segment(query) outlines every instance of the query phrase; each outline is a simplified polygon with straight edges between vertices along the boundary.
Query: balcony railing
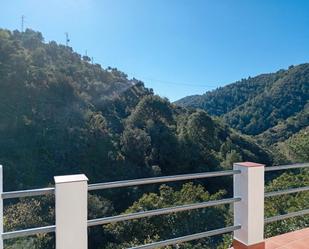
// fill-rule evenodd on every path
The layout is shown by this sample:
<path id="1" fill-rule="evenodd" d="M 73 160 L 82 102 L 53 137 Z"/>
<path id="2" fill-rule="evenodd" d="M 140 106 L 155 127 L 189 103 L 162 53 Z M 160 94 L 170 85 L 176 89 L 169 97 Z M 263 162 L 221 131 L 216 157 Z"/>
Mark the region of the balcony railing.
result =
<path id="1" fill-rule="evenodd" d="M 239 243 L 248 246 L 258 244 L 262 244 L 264 240 L 264 224 L 293 217 L 309 214 L 309 209 L 277 216 L 264 219 L 264 198 L 300 192 L 309 190 L 309 186 L 272 192 L 264 193 L 264 172 L 301 168 L 305 168 L 309 167 L 309 163 L 277 166 L 269 167 L 265 168 L 263 164 L 247 163 L 235 163 L 233 170 L 222 171 L 159 177 L 91 184 L 87 184 L 87 178 L 83 175 L 79 175 L 55 177 L 55 187 L 39 189 L 6 192 L 2 192 L 2 169 L 2 165 L 0 168 L 0 190 L 2 193 L 0 201 L 0 249 L 3 249 L 3 241 L 9 239 L 23 237 L 43 233 L 49 233 L 56 232 L 56 249 L 87 249 L 87 227 L 95 226 L 167 214 L 205 208 L 219 205 L 234 204 L 234 225 L 232 226 L 157 242 L 130 248 L 131 249 L 149 249 L 172 245 L 226 233 L 234 232 L 234 240 L 238 242 L 234 248 L 236 249 Z M 213 201 L 204 202 L 146 211 L 87 220 L 87 192 L 90 191 L 111 189 L 161 183 L 200 179 L 204 179 L 212 177 L 222 177 L 225 176 L 234 176 L 234 197 Z M 8 199 L 48 195 L 53 193 L 56 198 L 56 225 L 7 232 L 3 232 L 3 200 Z"/>

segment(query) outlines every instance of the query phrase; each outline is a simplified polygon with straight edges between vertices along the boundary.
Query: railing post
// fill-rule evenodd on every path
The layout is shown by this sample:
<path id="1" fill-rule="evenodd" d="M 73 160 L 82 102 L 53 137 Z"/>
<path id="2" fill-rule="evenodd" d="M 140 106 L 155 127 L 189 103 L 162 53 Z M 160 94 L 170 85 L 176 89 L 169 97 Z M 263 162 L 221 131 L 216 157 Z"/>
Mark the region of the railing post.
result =
<path id="1" fill-rule="evenodd" d="M 88 190 L 87 177 L 84 175 L 72 175 L 68 176 L 58 176 L 54 177 L 55 181 L 55 192 L 56 214 L 56 249 L 87 249 L 88 245 L 87 232 L 87 200 Z"/>
<path id="2" fill-rule="evenodd" d="M 3 218 L 4 220 L 3 211 L 3 200 L 2 196 L 3 190 L 3 167 L 4 166 L 0 165 L 0 249 L 3 249 L 4 247 L 4 245 L 2 235 L 4 230 L 3 227 Z"/>
<path id="3" fill-rule="evenodd" d="M 264 169 L 265 165 L 250 162 L 234 163 L 234 170 L 240 170 L 242 173 L 234 175 L 234 197 L 241 197 L 241 201 L 234 204 L 234 225 L 241 225 L 241 229 L 234 232 L 233 249 L 265 249 L 264 234 Z"/>

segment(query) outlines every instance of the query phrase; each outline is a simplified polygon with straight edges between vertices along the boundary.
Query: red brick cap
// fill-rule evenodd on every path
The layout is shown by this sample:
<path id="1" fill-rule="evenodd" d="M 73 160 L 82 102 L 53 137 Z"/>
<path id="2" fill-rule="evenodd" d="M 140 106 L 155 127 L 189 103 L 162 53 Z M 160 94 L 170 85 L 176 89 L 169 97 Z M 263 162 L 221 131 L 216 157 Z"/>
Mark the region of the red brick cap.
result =
<path id="1" fill-rule="evenodd" d="M 263 167 L 266 165 L 252 162 L 238 162 L 240 163 L 236 163 L 234 164 L 246 167 Z"/>

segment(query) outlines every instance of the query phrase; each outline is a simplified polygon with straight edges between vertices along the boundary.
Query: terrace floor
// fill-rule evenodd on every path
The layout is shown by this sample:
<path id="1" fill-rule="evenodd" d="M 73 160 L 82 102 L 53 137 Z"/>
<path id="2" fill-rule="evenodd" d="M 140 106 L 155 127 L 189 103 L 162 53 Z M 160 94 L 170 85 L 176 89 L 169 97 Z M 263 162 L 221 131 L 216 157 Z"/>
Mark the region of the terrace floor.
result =
<path id="1" fill-rule="evenodd" d="M 269 238 L 265 240 L 265 249 L 309 249 L 309 228 L 305 228 L 307 229 L 304 229 L 288 233 L 273 237 Z M 229 248 L 232 249 L 234 248 Z"/>
<path id="2" fill-rule="evenodd" d="M 304 229 L 288 233 L 273 237 L 266 239 L 266 249 L 309 249 L 309 228 L 305 228 L 307 229 Z"/>

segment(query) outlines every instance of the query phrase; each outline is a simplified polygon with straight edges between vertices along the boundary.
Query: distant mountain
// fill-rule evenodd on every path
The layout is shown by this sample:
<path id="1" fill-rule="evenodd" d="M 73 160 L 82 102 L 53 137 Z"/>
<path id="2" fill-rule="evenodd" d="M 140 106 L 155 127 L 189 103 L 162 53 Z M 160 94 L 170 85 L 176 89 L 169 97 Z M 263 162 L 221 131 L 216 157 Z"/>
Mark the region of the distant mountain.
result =
<path id="1" fill-rule="evenodd" d="M 211 115 L 219 116 L 229 125 L 245 134 L 252 135 L 259 135 L 259 138 L 265 138 L 268 143 L 273 143 L 285 139 L 309 125 L 308 102 L 309 104 L 309 64 L 303 64 L 296 66 L 292 66 L 287 70 L 280 70 L 276 73 L 264 74 L 254 77 L 242 80 L 201 95 L 188 96 L 175 102 L 175 104 L 186 107 L 200 108 L 205 110 Z"/>

